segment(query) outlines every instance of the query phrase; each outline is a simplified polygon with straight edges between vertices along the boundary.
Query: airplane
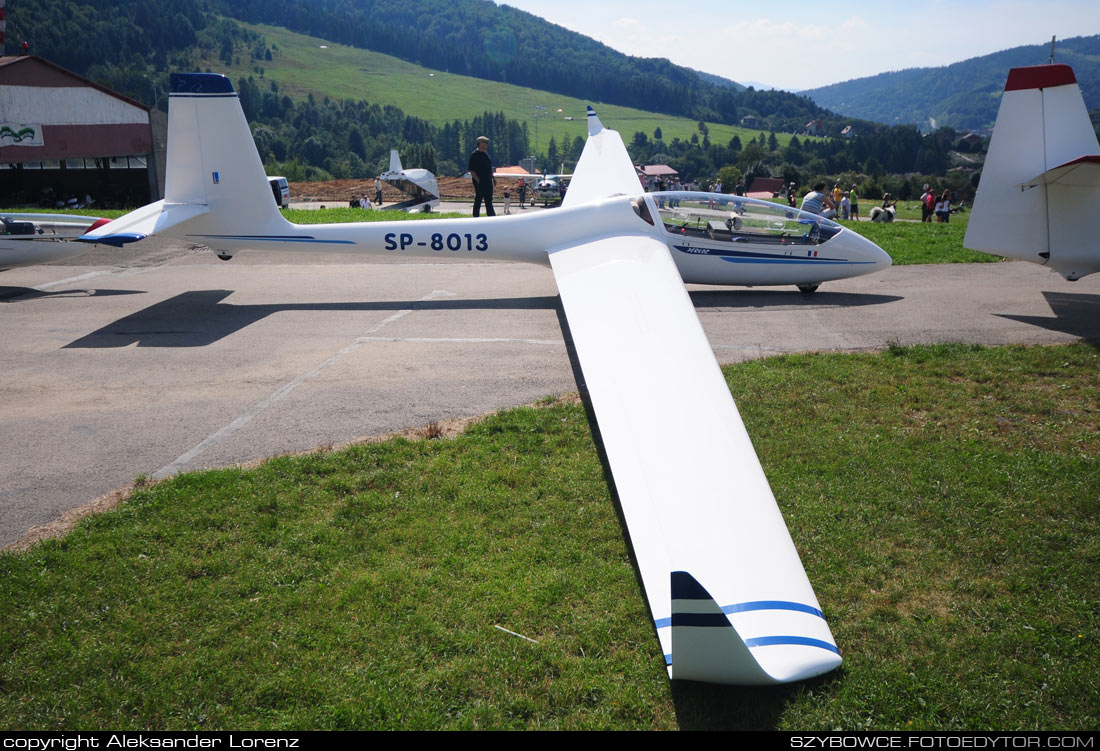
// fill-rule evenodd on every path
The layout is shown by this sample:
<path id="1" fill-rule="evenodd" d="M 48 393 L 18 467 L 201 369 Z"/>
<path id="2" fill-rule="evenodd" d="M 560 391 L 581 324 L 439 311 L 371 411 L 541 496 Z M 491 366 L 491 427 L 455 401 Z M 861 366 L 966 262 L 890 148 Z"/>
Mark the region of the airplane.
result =
<path id="1" fill-rule="evenodd" d="M 166 198 L 88 232 L 84 240 L 120 245 L 158 234 L 212 247 L 228 256 L 244 250 L 332 250 L 393 256 L 518 261 L 549 266 L 555 276 L 670 678 L 726 684 L 767 685 L 812 678 L 838 667 L 840 654 L 684 284 L 817 284 L 888 267 L 890 256 L 862 236 L 820 217 L 766 202 L 723 195 L 683 192 L 662 195 L 644 194 L 619 132 L 605 128 L 590 107 L 587 114 L 588 138 L 563 207 L 555 212 L 421 222 L 295 225 L 282 216 L 264 185 L 263 167 L 230 80 L 218 74 L 171 75 Z"/>
<path id="2" fill-rule="evenodd" d="M 396 187 L 410 196 L 409 200 L 392 205 L 389 209 L 399 209 L 408 211 L 409 213 L 428 212 L 439 205 L 440 193 L 435 175 L 428 170 L 420 168 L 403 169 L 397 149 L 393 149 L 390 153 L 389 169 L 379 176 L 381 180 Z"/>
<path id="3" fill-rule="evenodd" d="M 531 205 L 534 206 L 536 200 L 541 200 L 544 207 L 562 202 L 561 184 L 564 179 L 571 178 L 573 174 L 561 173 L 557 174 L 539 173 L 524 175 L 509 173 L 494 172 L 494 178 L 517 179 L 532 183 L 530 197 Z"/>
<path id="4" fill-rule="evenodd" d="M 1100 246 L 1091 223 L 1096 206 L 1100 204 L 1100 148 L 1072 68 L 1064 63 L 1015 68 L 1009 72 L 963 244 L 969 249 L 1046 265 L 1071 282 L 1100 270 Z"/>
<path id="5" fill-rule="evenodd" d="M 80 255 L 91 250 L 87 245 L 72 241 L 88 232 L 105 224 L 111 220 L 78 215 L 39 213 L 8 213 L 0 217 L 0 270 L 51 262 Z"/>

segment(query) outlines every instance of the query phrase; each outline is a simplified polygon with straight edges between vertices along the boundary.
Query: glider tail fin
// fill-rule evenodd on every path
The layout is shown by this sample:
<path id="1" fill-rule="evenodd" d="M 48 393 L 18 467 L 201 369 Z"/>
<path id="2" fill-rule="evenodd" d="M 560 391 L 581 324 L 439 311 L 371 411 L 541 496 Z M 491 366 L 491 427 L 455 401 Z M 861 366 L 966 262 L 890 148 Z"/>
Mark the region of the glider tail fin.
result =
<path id="1" fill-rule="evenodd" d="M 165 195 L 163 200 L 137 210 L 83 236 L 81 240 L 119 245 L 162 233 L 183 237 L 203 233 L 208 226 L 223 236 L 285 234 L 290 227 L 279 211 L 237 95 L 228 77 L 207 73 L 171 74 Z M 208 234 L 203 244 L 211 244 Z"/>
<path id="2" fill-rule="evenodd" d="M 1071 280 L 1100 268 L 1100 254 L 1095 247 L 1092 210 L 1100 196 L 1100 149 L 1072 68 L 1062 63 L 1012 69 L 1008 76 L 964 242 L 967 248 L 1051 266 Z"/>
<path id="3" fill-rule="evenodd" d="M 814 605 L 780 601 L 757 601 L 721 606 L 689 572 L 671 572 L 671 653 L 666 658 L 671 678 L 716 683 L 732 683 L 742 685 L 769 685 L 811 678 L 835 669 L 842 661 L 821 611 Z"/>

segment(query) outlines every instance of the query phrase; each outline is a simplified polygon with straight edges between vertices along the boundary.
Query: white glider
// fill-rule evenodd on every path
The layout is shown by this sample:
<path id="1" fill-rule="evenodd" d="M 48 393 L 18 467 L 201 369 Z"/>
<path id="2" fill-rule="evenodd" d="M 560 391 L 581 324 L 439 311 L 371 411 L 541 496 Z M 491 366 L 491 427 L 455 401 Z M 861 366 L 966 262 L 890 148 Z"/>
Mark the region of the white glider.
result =
<path id="1" fill-rule="evenodd" d="M 92 249 L 86 245 L 72 241 L 109 220 L 77 215 L 38 213 L 8 213 L 0 216 L 0 270 L 55 261 L 80 255 Z"/>
<path id="2" fill-rule="evenodd" d="M 1072 68 L 1063 63 L 1011 69 L 1008 76 L 963 245 L 970 249 L 1047 265 L 1072 281 L 1100 270 L 1100 245 L 1092 225 L 1096 208 L 1100 203 L 1100 148 Z"/>
<path id="3" fill-rule="evenodd" d="M 246 122 L 228 78 L 210 74 L 179 74 L 172 76 L 166 198 L 87 234 L 88 241 L 122 244 L 158 233 L 213 247 L 226 257 L 240 250 L 317 249 L 380 254 L 532 262 L 552 267 L 604 444 L 670 677 L 728 684 L 774 684 L 810 678 L 839 666 L 840 655 L 683 282 L 760 285 L 797 284 L 808 292 L 824 281 L 875 271 L 889 265 L 890 257 L 863 237 L 819 217 L 767 203 L 723 195 L 695 193 L 644 194 L 619 133 L 605 128 L 589 108 L 589 137 L 561 210 L 519 216 L 415 222 L 312 225 L 291 225 L 276 209 Z"/>
<path id="4" fill-rule="evenodd" d="M 380 179 L 406 193 L 411 198 L 388 208 L 405 210 L 411 213 L 428 212 L 439 205 L 440 192 L 436 178 L 429 170 L 420 168 L 406 169 L 402 167 L 398 151 L 394 148 L 390 153 L 389 169 L 380 175 Z"/>

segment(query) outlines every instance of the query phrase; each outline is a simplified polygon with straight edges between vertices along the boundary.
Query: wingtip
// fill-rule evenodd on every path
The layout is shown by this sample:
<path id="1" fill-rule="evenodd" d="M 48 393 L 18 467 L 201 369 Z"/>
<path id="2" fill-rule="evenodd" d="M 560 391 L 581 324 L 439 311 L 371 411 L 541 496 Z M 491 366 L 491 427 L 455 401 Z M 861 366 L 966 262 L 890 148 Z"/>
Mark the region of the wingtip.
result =
<path id="1" fill-rule="evenodd" d="M 588 132 L 590 136 L 598 133 L 603 130 L 604 127 L 596 114 L 595 110 L 589 105 L 587 108 Z"/>

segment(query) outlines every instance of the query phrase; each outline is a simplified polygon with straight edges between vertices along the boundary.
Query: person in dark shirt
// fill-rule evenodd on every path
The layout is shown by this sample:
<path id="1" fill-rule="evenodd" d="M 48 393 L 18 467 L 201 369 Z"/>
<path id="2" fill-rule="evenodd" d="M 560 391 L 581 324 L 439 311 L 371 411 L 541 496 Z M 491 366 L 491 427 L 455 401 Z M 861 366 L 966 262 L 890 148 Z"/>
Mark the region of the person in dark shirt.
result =
<path id="1" fill-rule="evenodd" d="M 475 194 L 473 209 L 473 217 L 479 217 L 481 205 L 484 200 L 487 216 L 496 216 L 492 203 L 494 182 L 493 181 L 493 169 L 491 159 L 488 154 L 489 139 L 485 136 L 478 136 L 476 150 L 471 153 L 468 164 L 468 169 L 474 184 Z"/>

